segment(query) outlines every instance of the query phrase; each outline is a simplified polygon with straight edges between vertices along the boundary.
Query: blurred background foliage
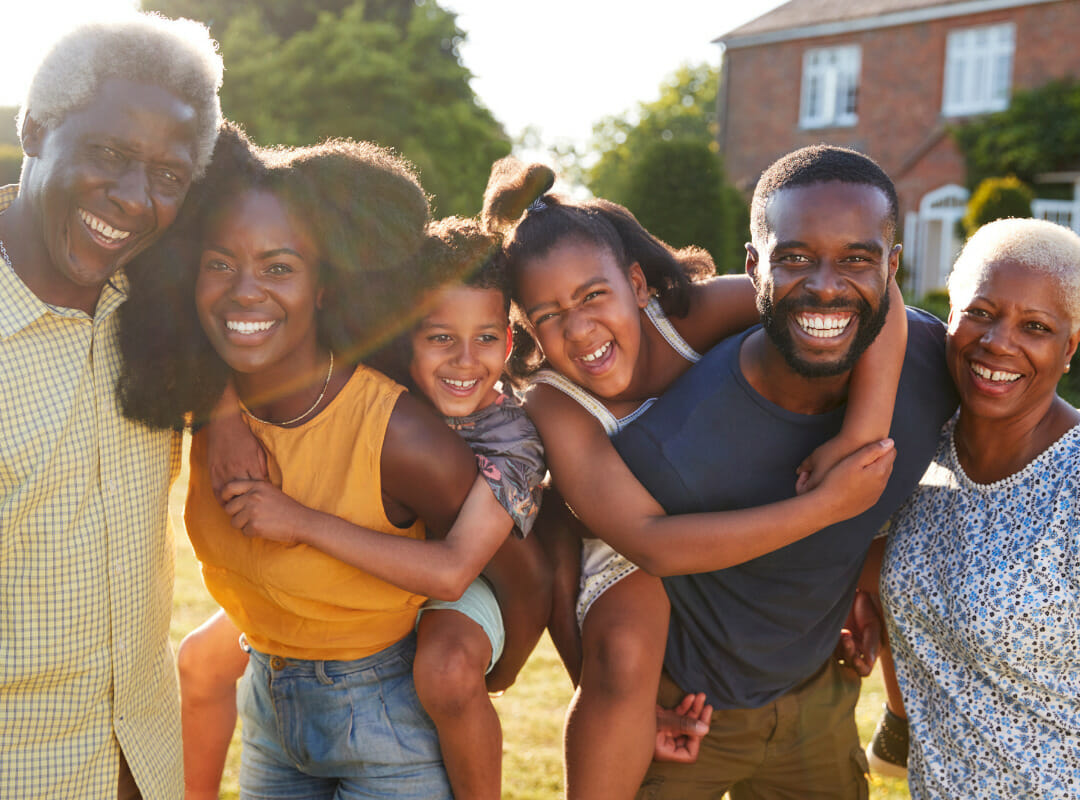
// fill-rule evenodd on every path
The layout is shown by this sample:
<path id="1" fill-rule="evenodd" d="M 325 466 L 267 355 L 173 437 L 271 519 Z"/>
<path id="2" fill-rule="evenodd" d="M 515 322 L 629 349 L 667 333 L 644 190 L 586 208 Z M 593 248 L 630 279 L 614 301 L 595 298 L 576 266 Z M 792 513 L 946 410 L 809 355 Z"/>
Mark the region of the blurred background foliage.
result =
<path id="1" fill-rule="evenodd" d="M 144 0 L 143 7 L 171 16 L 185 16 L 205 21 L 219 42 L 227 71 L 221 95 L 225 116 L 240 123 L 259 144 L 304 145 L 333 136 L 373 141 L 395 149 L 418 166 L 425 189 L 432 195 L 437 215 L 477 213 L 492 162 L 510 152 L 510 141 L 502 127 L 477 98 L 470 85 L 471 73 L 461 62 L 458 49 L 465 37 L 453 13 L 428 0 Z"/>
<path id="2" fill-rule="evenodd" d="M 627 206 L 650 232 L 676 247 L 698 245 L 711 252 L 719 272 L 740 272 L 744 267 L 749 225 L 748 202 L 727 180 L 716 142 L 719 69 L 706 64 L 683 66 L 661 85 L 658 99 L 642 103 L 624 115 L 606 117 L 594 126 L 588 154 L 596 159 L 583 173 L 583 182 L 593 194 Z"/>

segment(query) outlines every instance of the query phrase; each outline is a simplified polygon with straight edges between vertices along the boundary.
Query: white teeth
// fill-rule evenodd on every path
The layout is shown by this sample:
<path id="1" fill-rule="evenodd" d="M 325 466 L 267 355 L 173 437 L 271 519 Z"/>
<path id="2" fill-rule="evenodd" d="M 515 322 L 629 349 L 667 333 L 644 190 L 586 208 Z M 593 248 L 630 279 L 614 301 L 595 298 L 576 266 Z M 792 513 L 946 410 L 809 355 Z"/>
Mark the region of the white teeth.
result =
<path id="1" fill-rule="evenodd" d="M 611 346 L 611 342 L 609 341 L 592 353 L 587 355 L 581 356 L 581 360 L 587 362 L 592 362 L 606 355 Z"/>
<path id="2" fill-rule="evenodd" d="M 456 380 L 445 378 L 441 378 L 445 383 L 453 387 L 460 389 L 470 389 L 476 385 L 479 379 L 465 380 Z"/>
<path id="3" fill-rule="evenodd" d="M 797 324 L 807 333 L 818 338 L 830 338 L 838 336 L 843 332 L 854 317 L 850 315 L 845 316 L 808 314 L 800 314 L 795 317 Z"/>
<path id="4" fill-rule="evenodd" d="M 1022 377 L 1019 373 L 1008 372 L 999 370 L 991 370 L 977 363 L 971 363 L 971 368 L 974 373 L 986 380 L 997 382 L 1013 382 Z"/>
<path id="5" fill-rule="evenodd" d="M 243 334 L 251 334 L 268 330 L 276 324 L 274 321 L 257 322 L 239 321 L 230 321 L 225 322 L 226 329 Z"/>
<path id="6" fill-rule="evenodd" d="M 132 234 L 128 231 L 124 231 L 113 228 L 103 220 L 80 208 L 78 213 L 80 217 L 86 225 L 103 237 L 114 242 L 123 241 Z"/>

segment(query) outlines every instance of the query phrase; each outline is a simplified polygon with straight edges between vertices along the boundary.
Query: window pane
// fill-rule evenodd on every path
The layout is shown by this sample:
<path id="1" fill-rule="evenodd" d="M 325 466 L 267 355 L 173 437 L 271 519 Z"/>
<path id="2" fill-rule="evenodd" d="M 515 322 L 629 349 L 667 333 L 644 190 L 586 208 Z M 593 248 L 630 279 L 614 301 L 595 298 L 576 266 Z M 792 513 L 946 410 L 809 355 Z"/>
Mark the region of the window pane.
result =
<path id="1" fill-rule="evenodd" d="M 964 114 L 1001 109 L 1007 106 L 1011 83 L 1012 59 L 1014 48 L 1015 27 L 1012 23 L 950 32 L 947 41 L 945 79 L 943 90 L 943 109 L 945 113 Z"/>
<path id="2" fill-rule="evenodd" d="M 855 114 L 859 66 L 859 49 L 856 45 L 830 48 L 819 48 L 807 51 L 804 55 L 800 121 L 804 126 L 822 126 L 832 124 L 850 125 L 855 123 Z"/>

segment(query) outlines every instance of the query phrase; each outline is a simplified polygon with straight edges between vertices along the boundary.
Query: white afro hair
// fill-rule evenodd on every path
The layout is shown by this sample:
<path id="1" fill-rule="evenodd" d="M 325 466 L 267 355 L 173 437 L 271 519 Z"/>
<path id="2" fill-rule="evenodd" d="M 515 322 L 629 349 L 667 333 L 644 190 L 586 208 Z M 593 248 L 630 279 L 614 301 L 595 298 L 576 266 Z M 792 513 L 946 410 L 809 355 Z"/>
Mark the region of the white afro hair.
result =
<path id="1" fill-rule="evenodd" d="M 1043 273 L 1057 284 L 1063 304 L 1069 316 L 1073 333 L 1080 329 L 1080 235 L 1063 226 L 1043 220 L 1008 218 L 994 221 L 982 226 L 970 237 L 957 259 L 948 280 L 950 303 L 955 307 L 967 301 L 978 282 L 995 262 L 1012 260 Z"/>
<path id="2" fill-rule="evenodd" d="M 110 78 L 121 78 L 154 84 L 174 93 L 196 111 L 198 129 L 194 152 L 195 178 L 201 177 L 210 159 L 222 117 L 218 92 L 222 81 L 223 65 L 215 43 L 204 24 L 188 19 L 172 20 L 157 14 L 131 12 L 109 20 L 86 23 L 72 29 L 56 41 L 38 65 L 17 119 L 20 130 L 27 115 L 46 129 L 56 128 L 70 112 L 90 104 L 104 81 Z"/>

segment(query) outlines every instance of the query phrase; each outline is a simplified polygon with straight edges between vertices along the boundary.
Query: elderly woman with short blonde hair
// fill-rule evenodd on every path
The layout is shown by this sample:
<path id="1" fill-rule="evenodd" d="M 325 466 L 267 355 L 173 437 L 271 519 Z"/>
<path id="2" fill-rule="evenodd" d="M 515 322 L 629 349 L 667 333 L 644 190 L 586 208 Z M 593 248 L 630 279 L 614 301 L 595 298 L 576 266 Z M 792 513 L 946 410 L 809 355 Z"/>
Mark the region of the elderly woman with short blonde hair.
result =
<path id="1" fill-rule="evenodd" d="M 1055 391 L 1080 341 L 1080 235 L 1044 221 L 1009 219 L 984 225 L 967 243 L 948 282 L 951 304 L 946 357 L 962 401 L 958 415 L 945 426 L 937 453 L 917 492 L 894 517 L 882 572 L 882 591 L 893 654 L 911 731 L 908 779 L 912 798 L 1080 798 L 1080 414 Z"/>

